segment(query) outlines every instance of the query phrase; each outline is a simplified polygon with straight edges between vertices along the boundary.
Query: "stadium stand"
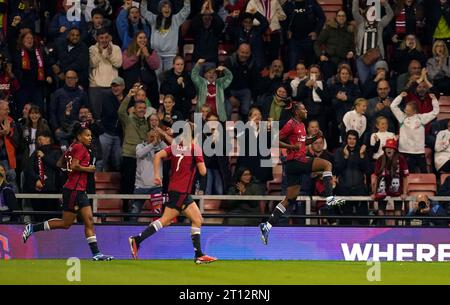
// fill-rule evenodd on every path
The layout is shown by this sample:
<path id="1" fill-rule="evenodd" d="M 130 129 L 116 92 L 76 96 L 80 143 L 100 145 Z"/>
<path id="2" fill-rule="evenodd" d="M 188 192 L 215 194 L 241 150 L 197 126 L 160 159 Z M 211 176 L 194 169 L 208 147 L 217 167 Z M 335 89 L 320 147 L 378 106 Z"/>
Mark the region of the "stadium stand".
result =
<path id="1" fill-rule="evenodd" d="M 426 194 L 430 196 L 436 195 L 437 187 L 436 180 L 436 176 L 433 174 L 410 174 L 408 178 L 408 195 L 412 196 L 419 194 Z"/>
<path id="2" fill-rule="evenodd" d="M 120 173 L 116 172 L 98 172 L 95 174 L 96 194 L 120 194 Z M 122 212 L 122 206 L 123 204 L 121 199 L 100 199 L 97 203 L 97 212 L 103 212 L 118 213 Z M 123 221 L 123 217 L 108 217 L 105 221 Z"/>

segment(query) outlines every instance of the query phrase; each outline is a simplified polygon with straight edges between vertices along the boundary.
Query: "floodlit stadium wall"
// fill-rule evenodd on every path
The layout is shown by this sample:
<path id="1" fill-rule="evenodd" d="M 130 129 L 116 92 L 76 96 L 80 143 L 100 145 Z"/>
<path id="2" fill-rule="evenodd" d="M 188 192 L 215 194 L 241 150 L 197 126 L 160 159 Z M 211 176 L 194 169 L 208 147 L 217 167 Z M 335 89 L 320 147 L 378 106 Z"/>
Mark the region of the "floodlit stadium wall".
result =
<path id="1" fill-rule="evenodd" d="M 254 227 L 204 226 L 202 230 L 202 245 L 205 252 L 224 260 L 345 260 L 350 261 L 385 260 L 404 261 L 408 260 L 419 261 L 450 261 L 450 228 L 364 228 L 314 227 L 276 227 L 271 230 L 268 247 L 261 243 L 259 229 Z M 76 225 L 66 231 L 62 230 L 39 232 L 31 236 L 26 245 L 22 243 L 22 225 L 0 225 L 0 259 L 23 259 L 38 258 L 43 259 L 76 257 L 90 259 L 90 252 L 84 237 L 84 226 Z M 142 259 L 193 259 L 193 253 L 189 226 L 173 226 L 164 229 L 143 243 L 138 255 Z M 96 226 L 96 232 L 101 252 L 112 255 L 118 259 L 130 259 L 128 237 L 140 233 L 144 227 L 140 226 Z"/>

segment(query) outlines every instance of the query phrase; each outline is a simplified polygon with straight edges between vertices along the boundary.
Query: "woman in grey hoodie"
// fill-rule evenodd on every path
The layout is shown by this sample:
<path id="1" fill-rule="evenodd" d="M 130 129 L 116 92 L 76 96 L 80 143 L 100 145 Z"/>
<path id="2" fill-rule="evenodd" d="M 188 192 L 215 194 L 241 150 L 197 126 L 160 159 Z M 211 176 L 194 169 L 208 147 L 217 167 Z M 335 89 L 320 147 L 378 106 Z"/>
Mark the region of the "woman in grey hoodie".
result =
<path id="1" fill-rule="evenodd" d="M 168 0 L 161 0 L 159 3 L 159 12 L 157 15 L 148 10 L 147 9 L 147 0 L 142 0 L 140 6 L 141 14 L 151 26 L 151 47 L 157 51 L 161 58 L 161 66 L 156 72 L 159 80 L 161 81 L 162 75 L 164 72 L 172 68 L 173 60 L 177 54 L 178 48 L 179 27 L 187 18 L 190 13 L 190 0 L 184 0 L 184 6 L 177 14 L 173 15 L 172 12 L 172 3 Z"/>

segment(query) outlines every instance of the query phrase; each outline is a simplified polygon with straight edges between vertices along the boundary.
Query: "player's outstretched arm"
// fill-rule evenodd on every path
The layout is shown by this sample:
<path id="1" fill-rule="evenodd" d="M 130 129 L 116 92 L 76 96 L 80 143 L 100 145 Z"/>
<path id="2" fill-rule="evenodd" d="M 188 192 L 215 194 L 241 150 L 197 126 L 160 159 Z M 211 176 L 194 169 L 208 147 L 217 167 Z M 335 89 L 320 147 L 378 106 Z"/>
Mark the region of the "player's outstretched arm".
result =
<path id="1" fill-rule="evenodd" d="M 154 157 L 154 181 L 155 185 L 162 185 L 162 182 L 159 171 L 161 163 L 161 159 L 167 158 L 168 157 L 168 153 L 164 150 L 160 150 Z"/>
<path id="2" fill-rule="evenodd" d="M 205 176 L 207 172 L 207 170 L 204 162 L 199 162 L 201 163 L 197 163 L 197 167 L 200 175 L 203 176 Z"/>

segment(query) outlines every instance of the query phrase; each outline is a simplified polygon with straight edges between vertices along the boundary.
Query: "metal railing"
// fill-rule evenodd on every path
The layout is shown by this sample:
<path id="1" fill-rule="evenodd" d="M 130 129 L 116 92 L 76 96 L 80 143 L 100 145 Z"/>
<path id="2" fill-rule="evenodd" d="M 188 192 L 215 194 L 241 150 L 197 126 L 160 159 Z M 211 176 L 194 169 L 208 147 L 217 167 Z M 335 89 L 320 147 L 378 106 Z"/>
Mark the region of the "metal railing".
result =
<path id="1" fill-rule="evenodd" d="M 258 218 L 267 217 L 270 215 L 256 214 L 247 214 L 243 215 L 234 213 L 218 214 L 205 213 L 205 201 L 209 200 L 234 201 L 281 201 L 285 196 L 252 196 L 220 195 L 192 195 L 193 199 L 199 202 L 199 208 L 204 218 Z M 375 216 L 371 215 L 367 216 L 321 215 L 317 215 L 311 214 L 311 206 L 313 202 L 327 200 L 323 197 L 315 196 L 298 196 L 297 201 L 305 202 L 305 215 L 289 215 L 288 217 L 292 218 L 305 219 L 305 225 L 311 225 L 311 219 L 393 219 L 397 220 L 420 219 L 443 219 L 450 220 L 450 217 L 388 216 L 390 215 L 380 216 Z M 150 195 L 118 194 L 89 194 L 87 197 L 93 200 L 93 208 L 94 216 L 102 219 L 103 222 L 108 217 L 156 217 L 160 214 L 142 213 L 137 215 L 132 213 L 114 213 L 98 212 L 98 200 L 119 199 L 143 199 L 148 200 Z M 15 198 L 22 199 L 62 199 L 62 194 L 36 194 L 18 193 Z M 338 196 L 348 201 L 362 201 L 373 202 L 374 200 L 369 196 Z M 384 201 L 402 201 L 406 204 L 415 200 L 416 196 L 410 196 L 403 200 L 399 197 L 386 197 Z M 15 211 L 10 214 L 23 215 L 35 215 L 50 214 L 48 212 Z M 429 196 L 429 200 L 444 202 L 450 201 L 450 196 Z M 61 212 L 53 212 L 55 215 Z"/>

